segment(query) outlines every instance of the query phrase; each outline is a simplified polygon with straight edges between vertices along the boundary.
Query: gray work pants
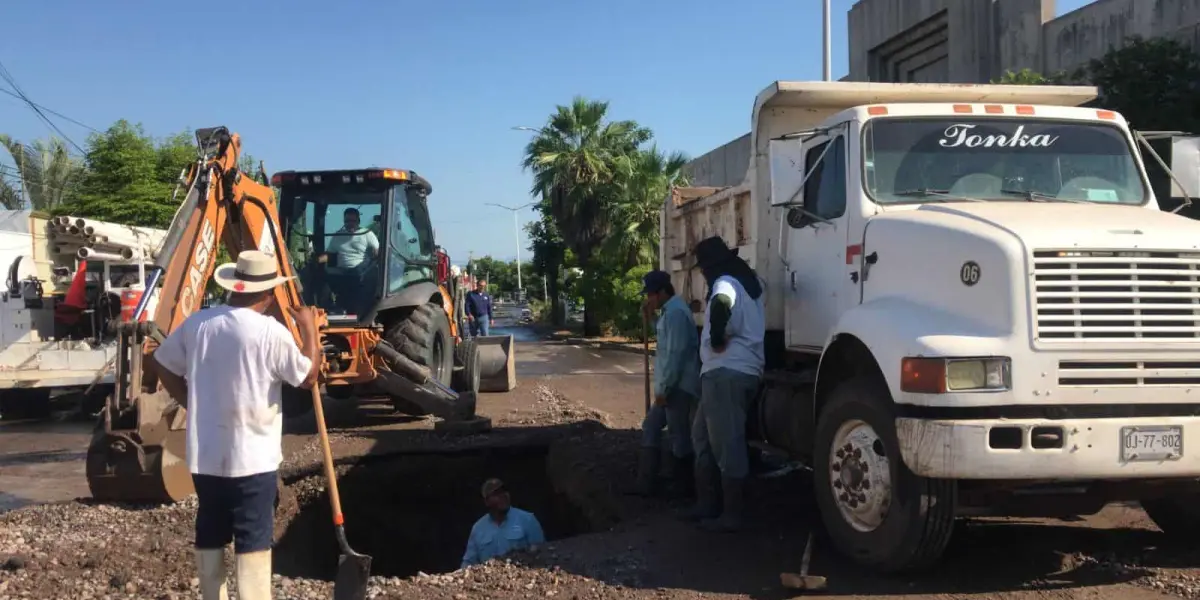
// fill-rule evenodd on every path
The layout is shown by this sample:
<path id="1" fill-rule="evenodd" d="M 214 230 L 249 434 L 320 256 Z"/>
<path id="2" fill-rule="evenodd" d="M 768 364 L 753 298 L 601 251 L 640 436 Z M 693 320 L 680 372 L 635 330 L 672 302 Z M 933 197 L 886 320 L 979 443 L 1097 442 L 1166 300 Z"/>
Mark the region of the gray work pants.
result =
<path id="1" fill-rule="evenodd" d="M 745 431 L 748 407 L 759 387 L 760 377 L 725 368 L 718 368 L 701 375 L 701 398 L 692 428 L 692 441 L 698 465 L 714 460 L 725 478 L 745 478 L 749 470 Z"/>
<path id="2" fill-rule="evenodd" d="M 692 394 L 680 391 L 673 391 L 667 395 L 665 406 L 652 405 L 642 424 L 642 447 L 658 447 L 663 427 L 667 429 L 673 457 L 682 458 L 692 455 L 692 420 L 698 401 Z"/>

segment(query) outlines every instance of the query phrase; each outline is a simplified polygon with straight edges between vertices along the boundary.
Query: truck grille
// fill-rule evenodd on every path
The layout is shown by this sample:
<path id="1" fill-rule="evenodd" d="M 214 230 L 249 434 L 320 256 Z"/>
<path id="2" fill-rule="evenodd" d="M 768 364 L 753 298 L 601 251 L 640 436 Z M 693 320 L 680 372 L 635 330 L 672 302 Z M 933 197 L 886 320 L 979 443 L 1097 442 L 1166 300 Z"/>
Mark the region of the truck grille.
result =
<path id="1" fill-rule="evenodd" d="M 1082 339 L 1137 340 L 1194 340 L 1200 337 L 1200 253 L 1135 251 L 1038 250 L 1034 252 L 1033 280 L 1037 338 L 1042 341 L 1062 341 Z"/>
<path id="2" fill-rule="evenodd" d="M 1184 360 L 1156 360 L 1141 360 L 1068 360 L 1059 362 L 1058 382 L 1061 387 L 1144 387 L 1193 386 L 1200 385 L 1200 362 Z"/>

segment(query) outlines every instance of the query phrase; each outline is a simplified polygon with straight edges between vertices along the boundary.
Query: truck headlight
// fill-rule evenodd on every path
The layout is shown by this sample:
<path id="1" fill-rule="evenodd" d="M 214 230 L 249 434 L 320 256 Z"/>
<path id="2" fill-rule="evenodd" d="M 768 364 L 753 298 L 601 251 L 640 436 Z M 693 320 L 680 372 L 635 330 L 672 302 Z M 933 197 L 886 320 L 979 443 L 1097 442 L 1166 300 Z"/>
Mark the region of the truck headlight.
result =
<path id="1" fill-rule="evenodd" d="M 950 392 L 1006 390 L 1010 388 L 1011 360 L 1007 357 L 965 358 L 943 358 L 911 357 L 902 359 L 901 390 L 907 392 L 934 394 Z"/>

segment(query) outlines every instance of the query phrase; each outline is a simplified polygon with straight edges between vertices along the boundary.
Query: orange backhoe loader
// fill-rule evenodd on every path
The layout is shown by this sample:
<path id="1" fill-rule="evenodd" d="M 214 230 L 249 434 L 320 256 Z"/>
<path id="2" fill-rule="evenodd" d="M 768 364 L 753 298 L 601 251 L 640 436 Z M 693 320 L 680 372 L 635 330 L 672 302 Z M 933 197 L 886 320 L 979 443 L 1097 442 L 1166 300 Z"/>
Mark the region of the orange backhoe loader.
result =
<path id="1" fill-rule="evenodd" d="M 323 352 L 321 385 L 330 396 L 386 394 L 398 409 L 409 414 L 431 414 L 457 427 L 485 429 L 490 423 L 474 414 L 481 379 L 489 380 L 488 390 L 505 391 L 516 385 L 512 345 L 461 341 L 453 321 L 455 295 L 447 255 L 434 245 L 426 200 L 432 190 L 428 182 L 409 170 L 381 169 L 276 175 L 283 196 L 278 204 L 273 190 L 238 170 L 241 138 L 222 126 L 196 131 L 199 155 L 179 189 L 187 191 L 165 240 L 157 268 L 148 275 L 145 291 L 130 320 L 118 322 L 118 353 L 115 388 L 101 416 L 87 453 L 86 475 L 93 498 L 102 501 L 179 501 L 195 491 L 184 458 L 185 410 L 166 393 L 146 359 L 170 333 L 200 306 L 215 265 L 220 242 L 232 257 L 244 249 L 257 249 L 276 255 L 280 274 L 300 276 L 277 288 L 270 314 L 286 325 L 299 340 L 298 331 L 284 309 L 308 303 L 319 307 Z M 285 386 L 283 412 L 290 414 L 312 410 L 309 393 Z M 146 314 L 150 296 L 161 282 L 153 314 Z M 370 228 L 355 224 L 352 213 L 372 219 Z"/>

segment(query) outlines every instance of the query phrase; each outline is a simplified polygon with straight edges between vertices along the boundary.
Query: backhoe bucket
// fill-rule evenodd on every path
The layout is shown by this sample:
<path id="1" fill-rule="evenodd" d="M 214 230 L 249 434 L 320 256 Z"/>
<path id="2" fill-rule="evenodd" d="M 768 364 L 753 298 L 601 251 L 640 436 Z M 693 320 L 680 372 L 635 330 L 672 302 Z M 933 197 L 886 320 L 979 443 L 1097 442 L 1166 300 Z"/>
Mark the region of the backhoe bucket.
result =
<path id="1" fill-rule="evenodd" d="M 127 408 L 119 414 L 110 414 L 117 403 L 110 400 L 93 435 L 86 457 L 86 476 L 93 499 L 103 502 L 177 502 L 194 493 L 194 486 L 185 458 L 186 447 L 185 434 L 186 410 L 173 401 L 164 390 L 153 394 L 141 394 L 135 401 L 135 405 Z"/>
<path id="2" fill-rule="evenodd" d="M 480 381 L 479 392 L 506 392 L 515 388 L 517 383 L 516 378 L 514 339 L 512 335 L 498 335 L 494 336 L 481 336 L 469 338 L 478 347 L 479 361 Z"/>

